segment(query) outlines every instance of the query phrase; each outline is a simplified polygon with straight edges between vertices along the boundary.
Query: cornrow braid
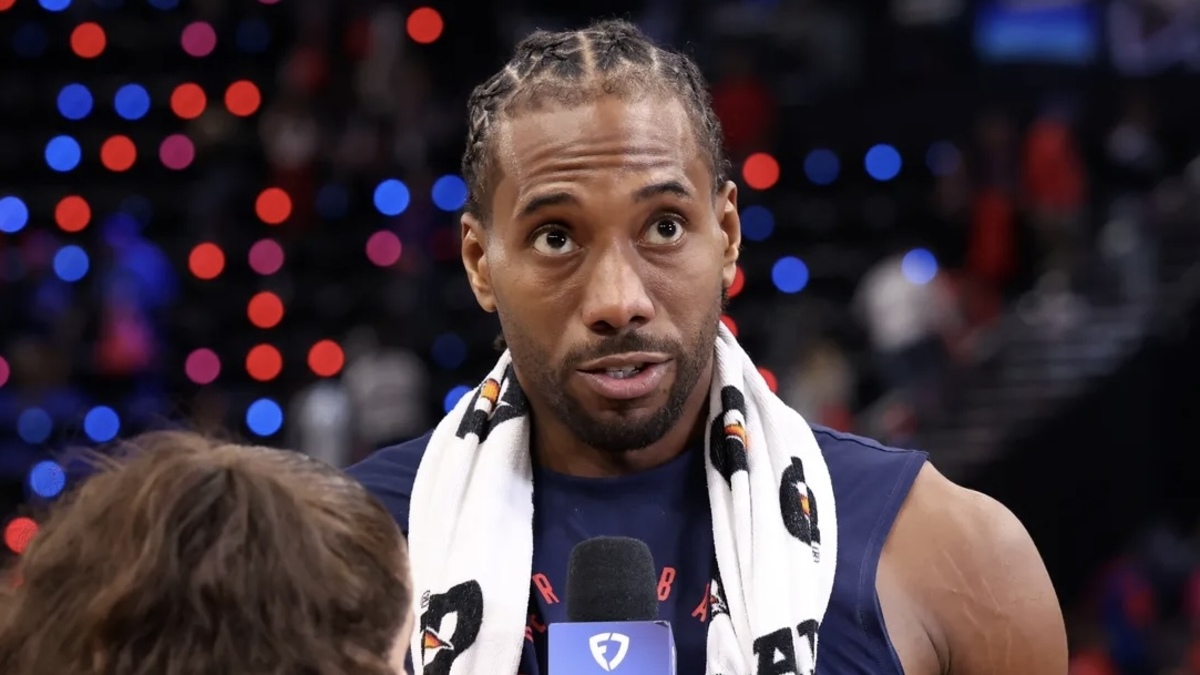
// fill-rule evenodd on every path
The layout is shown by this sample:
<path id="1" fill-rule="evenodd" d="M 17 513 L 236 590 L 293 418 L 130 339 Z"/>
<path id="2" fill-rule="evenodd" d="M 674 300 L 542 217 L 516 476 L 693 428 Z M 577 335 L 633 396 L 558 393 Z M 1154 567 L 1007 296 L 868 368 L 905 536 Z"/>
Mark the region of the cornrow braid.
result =
<path id="1" fill-rule="evenodd" d="M 708 87 L 696 64 L 683 54 L 661 48 L 632 23 L 619 20 L 605 20 L 576 31 L 551 32 L 538 30 L 517 44 L 513 57 L 500 71 L 472 91 L 468 103 L 469 129 L 461 167 L 469 189 L 466 211 L 486 223 L 489 217 L 488 207 L 497 172 L 493 134 L 500 121 L 519 112 L 551 102 L 570 106 L 584 104 L 603 95 L 632 96 L 650 92 L 675 97 L 685 106 L 701 149 L 706 154 L 717 190 L 725 182 L 730 166 L 725 156 L 721 126 L 713 110 Z"/>

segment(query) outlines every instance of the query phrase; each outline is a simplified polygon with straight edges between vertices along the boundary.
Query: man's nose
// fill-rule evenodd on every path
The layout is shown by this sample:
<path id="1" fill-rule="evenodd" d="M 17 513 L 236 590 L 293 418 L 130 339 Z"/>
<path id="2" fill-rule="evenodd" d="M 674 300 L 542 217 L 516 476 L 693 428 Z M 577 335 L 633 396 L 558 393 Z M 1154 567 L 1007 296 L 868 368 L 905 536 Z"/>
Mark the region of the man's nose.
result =
<path id="1" fill-rule="evenodd" d="M 654 307 L 644 282 L 640 259 L 635 251 L 615 246 L 594 253 L 599 257 L 593 263 L 584 296 L 582 311 L 582 319 L 594 333 L 604 335 L 617 333 L 645 324 L 654 318 Z"/>

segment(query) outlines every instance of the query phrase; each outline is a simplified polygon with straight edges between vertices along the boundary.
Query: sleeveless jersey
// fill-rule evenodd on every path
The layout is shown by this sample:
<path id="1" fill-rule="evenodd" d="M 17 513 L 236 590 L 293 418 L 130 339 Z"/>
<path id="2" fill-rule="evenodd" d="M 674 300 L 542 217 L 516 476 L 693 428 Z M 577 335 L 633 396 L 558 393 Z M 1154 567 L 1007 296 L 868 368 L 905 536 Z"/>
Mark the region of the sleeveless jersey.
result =
<path id="1" fill-rule="evenodd" d="M 534 466 L 534 551 L 526 642 L 518 675 L 546 675 L 546 631 L 549 624 L 567 620 L 564 593 L 570 551 L 579 542 L 597 536 L 631 536 L 649 544 L 659 573 L 660 618 L 671 621 L 678 654 L 678 673 L 704 674 L 709 582 L 715 563 L 702 448 L 688 450 L 667 464 L 639 474 L 616 478 L 588 479 L 557 474 Z M 903 675 L 899 660 L 889 640 L 875 588 L 876 571 L 885 540 L 903 502 L 926 459 L 925 453 L 885 447 L 874 441 L 816 426 L 812 428 L 829 469 L 835 494 L 838 528 L 838 556 L 833 593 L 820 631 L 817 675 Z M 407 532 L 411 491 L 428 436 L 381 450 L 348 471 L 387 507 L 403 531 Z"/>

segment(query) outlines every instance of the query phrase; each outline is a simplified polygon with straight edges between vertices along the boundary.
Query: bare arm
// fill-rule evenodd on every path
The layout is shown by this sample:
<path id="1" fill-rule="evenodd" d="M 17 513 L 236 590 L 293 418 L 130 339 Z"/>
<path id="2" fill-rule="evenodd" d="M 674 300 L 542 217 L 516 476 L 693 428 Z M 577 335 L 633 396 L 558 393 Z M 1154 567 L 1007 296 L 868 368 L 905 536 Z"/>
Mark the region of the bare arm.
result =
<path id="1" fill-rule="evenodd" d="M 1025 528 L 1008 509 L 988 496 L 956 486 L 928 465 L 922 471 L 899 517 L 889 545 L 911 588 L 910 600 L 920 605 L 921 621 L 937 654 L 941 672 L 947 675 L 1066 675 L 1068 656 L 1064 623 L 1057 597 L 1043 562 Z"/>

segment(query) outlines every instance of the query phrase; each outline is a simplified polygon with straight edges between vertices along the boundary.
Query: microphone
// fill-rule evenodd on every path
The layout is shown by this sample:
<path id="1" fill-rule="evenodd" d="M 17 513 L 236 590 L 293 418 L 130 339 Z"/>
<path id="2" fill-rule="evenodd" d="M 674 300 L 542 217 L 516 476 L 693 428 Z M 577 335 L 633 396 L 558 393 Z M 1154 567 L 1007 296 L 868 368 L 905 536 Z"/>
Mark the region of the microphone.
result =
<path id="1" fill-rule="evenodd" d="M 551 675 L 601 675 L 619 670 L 620 675 L 676 675 L 676 653 L 672 630 L 668 621 L 659 621 L 655 567 L 649 547 L 641 540 L 619 537 L 598 537 L 580 543 L 571 551 L 566 586 L 566 604 L 568 623 L 550 624 L 548 631 L 548 669 Z"/>

